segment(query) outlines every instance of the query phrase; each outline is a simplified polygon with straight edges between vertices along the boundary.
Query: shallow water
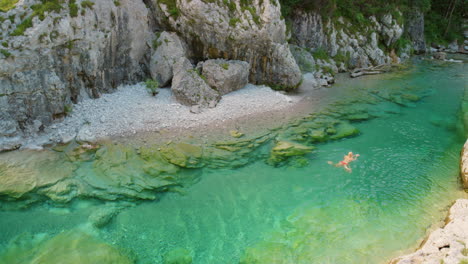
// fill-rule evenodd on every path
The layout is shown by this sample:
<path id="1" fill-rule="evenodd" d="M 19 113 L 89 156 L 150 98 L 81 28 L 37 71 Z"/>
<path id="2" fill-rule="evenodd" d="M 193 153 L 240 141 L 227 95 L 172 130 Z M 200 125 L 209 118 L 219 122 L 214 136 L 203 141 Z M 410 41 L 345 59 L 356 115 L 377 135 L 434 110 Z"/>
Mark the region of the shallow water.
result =
<path id="1" fill-rule="evenodd" d="M 189 251 L 194 263 L 304 263 L 383 263 L 418 243 L 431 225 L 443 219 L 447 208 L 454 199 L 462 196 L 458 176 L 459 152 L 464 141 L 458 117 L 463 90 L 466 85 L 464 64 L 443 65 L 420 63 L 406 73 L 368 77 L 339 84 L 331 88 L 329 101 L 340 101 L 329 109 L 338 108 L 359 98 L 361 92 L 369 88 L 387 90 L 402 86 L 413 88 L 426 95 L 422 100 L 405 106 L 384 102 L 365 106 L 379 118 L 353 123 L 361 132 L 359 136 L 316 145 L 317 150 L 306 156 L 308 164 L 302 167 L 288 166 L 274 167 L 261 160 L 236 169 L 199 169 L 200 177 L 198 182 L 178 193 L 167 193 L 158 201 L 141 202 L 123 211 L 97 234 L 105 241 L 133 252 L 139 263 L 164 263 L 164 255 L 174 249 L 183 248 Z M 0 246 L 7 247 L 7 243 L 16 236 L 26 232 L 33 234 L 55 234 L 85 223 L 88 215 L 101 207 L 99 201 L 77 201 L 62 208 L 56 208 L 46 202 L 26 210 L 0 212 Z M 362 155 L 356 162 L 351 163 L 352 173 L 328 165 L 327 161 L 339 161 L 348 150 Z"/>

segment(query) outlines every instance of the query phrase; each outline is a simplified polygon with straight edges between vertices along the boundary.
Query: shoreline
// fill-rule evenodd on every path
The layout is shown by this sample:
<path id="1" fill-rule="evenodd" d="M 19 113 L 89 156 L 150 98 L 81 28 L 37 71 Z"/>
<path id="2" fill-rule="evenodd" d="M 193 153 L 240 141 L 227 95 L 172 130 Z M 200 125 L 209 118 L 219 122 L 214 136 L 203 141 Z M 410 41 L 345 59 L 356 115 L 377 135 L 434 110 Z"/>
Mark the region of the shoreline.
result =
<path id="1" fill-rule="evenodd" d="M 39 150 L 46 146 L 69 143 L 74 140 L 81 142 L 99 142 L 111 140 L 115 142 L 141 144 L 197 138 L 203 142 L 232 139 L 230 132 L 235 131 L 249 136 L 262 134 L 291 122 L 296 119 L 312 114 L 315 108 L 322 104 L 321 99 L 325 97 L 330 87 L 318 86 L 313 76 L 306 74 L 303 82 L 296 92 L 287 94 L 273 90 L 269 87 L 249 84 L 237 91 L 225 95 L 215 108 L 202 109 L 201 113 L 192 113 L 190 106 L 182 105 L 176 102 L 169 88 L 161 88 L 159 94 L 153 97 L 148 93 L 142 83 L 118 87 L 116 92 L 104 95 L 97 99 L 86 99 L 75 105 L 70 115 L 46 128 L 39 134 L 25 139 L 23 146 L 19 149 L 28 149 Z"/>

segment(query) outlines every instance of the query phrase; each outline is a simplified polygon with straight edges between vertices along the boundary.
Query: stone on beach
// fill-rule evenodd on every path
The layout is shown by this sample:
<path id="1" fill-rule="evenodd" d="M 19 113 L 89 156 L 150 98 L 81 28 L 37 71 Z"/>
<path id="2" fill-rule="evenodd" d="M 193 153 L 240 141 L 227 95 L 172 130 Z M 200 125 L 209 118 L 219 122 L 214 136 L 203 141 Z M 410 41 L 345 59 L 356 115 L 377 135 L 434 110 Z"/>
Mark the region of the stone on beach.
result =
<path id="1" fill-rule="evenodd" d="M 174 75 L 171 88 L 177 101 L 185 105 L 191 106 L 196 105 L 207 107 L 213 102 L 217 103 L 221 98 L 219 92 L 211 88 L 193 66 L 187 58 L 183 57 L 178 60 L 174 67 Z"/>
<path id="2" fill-rule="evenodd" d="M 201 63 L 202 75 L 206 78 L 206 82 L 214 89 L 222 95 L 238 90 L 244 87 L 248 83 L 249 71 L 250 67 L 249 63 L 243 61 L 231 60 L 215 59 L 217 60 L 208 60 Z"/>

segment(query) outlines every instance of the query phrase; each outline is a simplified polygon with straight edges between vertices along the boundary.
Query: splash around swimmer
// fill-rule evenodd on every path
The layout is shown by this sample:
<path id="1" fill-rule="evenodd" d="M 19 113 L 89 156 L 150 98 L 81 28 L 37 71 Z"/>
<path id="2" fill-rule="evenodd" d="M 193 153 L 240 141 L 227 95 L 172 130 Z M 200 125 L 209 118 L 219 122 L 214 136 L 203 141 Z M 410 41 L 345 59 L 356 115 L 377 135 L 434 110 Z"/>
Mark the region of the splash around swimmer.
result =
<path id="1" fill-rule="evenodd" d="M 350 173 L 352 172 L 352 170 L 349 166 L 349 163 L 356 160 L 361 155 L 357 154 L 353 154 L 353 152 L 349 152 L 348 154 L 344 156 L 343 160 L 338 162 L 339 163 L 333 164 L 333 162 L 332 161 L 328 161 L 328 164 L 332 165 L 336 167 L 343 167 L 345 170 L 346 171 Z"/>

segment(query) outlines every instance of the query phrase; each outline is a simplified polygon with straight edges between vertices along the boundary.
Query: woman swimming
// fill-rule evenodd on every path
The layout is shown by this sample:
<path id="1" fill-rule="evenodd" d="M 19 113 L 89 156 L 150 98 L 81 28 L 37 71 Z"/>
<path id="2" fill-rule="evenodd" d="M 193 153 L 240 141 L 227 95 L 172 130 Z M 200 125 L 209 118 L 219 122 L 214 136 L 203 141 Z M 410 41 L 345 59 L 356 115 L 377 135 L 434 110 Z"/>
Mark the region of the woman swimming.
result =
<path id="1" fill-rule="evenodd" d="M 343 160 L 335 164 L 334 165 L 332 161 L 328 161 L 328 164 L 333 165 L 336 167 L 343 167 L 347 172 L 351 173 L 352 171 L 353 170 L 349 167 L 349 163 L 357 159 L 360 155 L 358 154 L 354 154 L 351 152 L 348 153 L 348 154 L 344 156 Z"/>

